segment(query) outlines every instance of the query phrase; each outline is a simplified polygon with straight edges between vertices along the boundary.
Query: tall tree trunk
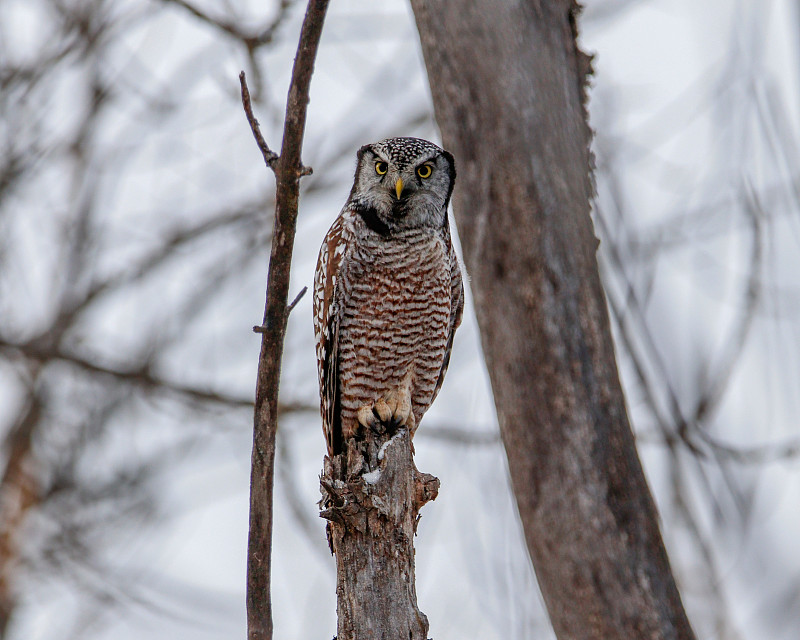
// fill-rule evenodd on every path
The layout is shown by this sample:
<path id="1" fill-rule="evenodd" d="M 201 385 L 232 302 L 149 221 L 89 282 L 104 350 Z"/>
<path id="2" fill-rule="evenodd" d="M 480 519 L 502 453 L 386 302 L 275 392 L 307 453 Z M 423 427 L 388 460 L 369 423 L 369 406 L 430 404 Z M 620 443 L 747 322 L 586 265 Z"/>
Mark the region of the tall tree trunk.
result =
<path id="1" fill-rule="evenodd" d="M 589 58 L 577 48 L 575 18 L 579 7 L 571 0 L 443 2 L 412 0 L 444 145 L 455 154 L 459 175 L 454 208 L 467 268 L 470 273 L 478 320 L 514 489 L 528 547 L 555 632 L 560 639 L 694 638 L 671 573 L 659 530 L 657 514 L 638 459 L 618 375 L 605 300 L 594 255 L 598 245 L 590 219 L 591 179 L 590 131 L 584 105 Z"/>

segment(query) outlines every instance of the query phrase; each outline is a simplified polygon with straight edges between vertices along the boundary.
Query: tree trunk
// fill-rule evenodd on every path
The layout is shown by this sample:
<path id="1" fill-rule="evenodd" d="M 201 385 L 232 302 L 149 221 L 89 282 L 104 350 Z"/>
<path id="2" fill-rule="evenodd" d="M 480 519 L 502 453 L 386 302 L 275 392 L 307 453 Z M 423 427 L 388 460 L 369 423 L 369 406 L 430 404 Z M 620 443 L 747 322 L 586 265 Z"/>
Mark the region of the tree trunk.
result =
<path id="1" fill-rule="evenodd" d="M 595 253 L 598 245 L 591 222 L 590 132 L 584 105 L 589 58 L 577 48 L 575 20 L 578 7 L 572 0 L 440 2 L 412 0 L 443 143 L 455 155 L 460 175 L 453 202 L 466 265 L 470 274 L 478 320 L 514 489 L 528 547 L 553 626 L 559 639 L 694 638 L 671 573 L 658 525 L 657 514 L 638 459 L 618 375 L 605 300 L 598 273 Z"/>
<path id="2" fill-rule="evenodd" d="M 321 481 L 323 516 L 328 520 L 328 541 L 337 563 L 337 594 L 338 640 L 427 640 L 428 620 L 418 607 L 416 598 L 413 542 L 420 508 L 438 494 L 439 480 L 431 475 L 418 472 L 413 461 L 409 432 L 403 429 L 390 438 L 389 434 L 377 434 L 368 430 L 365 440 L 349 439 L 346 451 L 333 457 L 326 456 L 324 472 Z"/>

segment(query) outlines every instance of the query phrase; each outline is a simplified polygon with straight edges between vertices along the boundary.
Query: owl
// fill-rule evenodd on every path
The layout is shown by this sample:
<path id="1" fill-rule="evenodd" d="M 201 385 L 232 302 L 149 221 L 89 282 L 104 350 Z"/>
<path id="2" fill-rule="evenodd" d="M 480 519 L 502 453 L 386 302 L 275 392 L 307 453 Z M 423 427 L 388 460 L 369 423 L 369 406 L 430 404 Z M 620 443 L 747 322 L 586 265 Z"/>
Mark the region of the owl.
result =
<path id="1" fill-rule="evenodd" d="M 323 428 L 330 456 L 346 450 L 346 442 L 368 428 L 382 432 L 405 427 L 412 434 L 439 392 L 448 366 L 454 334 L 462 319 L 464 294 L 460 267 L 451 240 L 447 211 L 456 175 L 453 156 L 429 141 L 402 136 L 363 146 L 358 152 L 354 184 L 345 205 L 323 240 L 315 272 L 313 309 Z"/>

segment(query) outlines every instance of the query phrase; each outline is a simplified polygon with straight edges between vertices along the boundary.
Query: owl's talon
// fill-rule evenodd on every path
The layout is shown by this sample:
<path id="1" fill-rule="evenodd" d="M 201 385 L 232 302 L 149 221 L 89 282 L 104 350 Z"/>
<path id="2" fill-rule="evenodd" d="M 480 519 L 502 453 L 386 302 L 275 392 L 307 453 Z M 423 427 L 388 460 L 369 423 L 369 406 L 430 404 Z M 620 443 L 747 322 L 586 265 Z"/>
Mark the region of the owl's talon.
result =
<path id="1" fill-rule="evenodd" d="M 408 427 L 413 434 L 415 427 L 415 417 L 412 411 L 408 381 L 404 381 L 401 386 L 370 404 L 366 404 L 360 407 L 357 413 L 358 422 L 365 428 L 370 429 L 379 434 L 389 433 L 393 434 L 402 427 Z"/>
<path id="2" fill-rule="evenodd" d="M 357 416 L 359 424 L 368 429 L 373 429 L 378 421 L 378 418 L 373 409 L 373 405 L 365 404 L 358 409 Z"/>
<path id="3" fill-rule="evenodd" d="M 382 400 L 388 409 L 389 416 L 384 420 L 389 428 L 395 431 L 401 427 L 408 426 L 413 430 L 415 421 L 412 409 L 410 393 L 410 374 L 403 382 L 400 387 L 385 395 Z"/>
<path id="4" fill-rule="evenodd" d="M 384 423 L 389 423 L 393 417 L 393 411 L 384 398 L 380 398 L 373 404 L 372 411 L 375 417 L 380 421 Z"/>

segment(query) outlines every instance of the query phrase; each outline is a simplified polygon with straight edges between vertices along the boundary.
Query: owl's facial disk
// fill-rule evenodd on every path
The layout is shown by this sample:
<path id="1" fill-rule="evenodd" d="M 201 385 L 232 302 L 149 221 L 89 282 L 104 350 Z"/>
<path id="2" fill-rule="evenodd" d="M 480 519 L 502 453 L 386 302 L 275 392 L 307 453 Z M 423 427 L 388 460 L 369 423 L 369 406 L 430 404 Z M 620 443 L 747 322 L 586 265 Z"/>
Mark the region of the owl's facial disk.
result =
<path id="1" fill-rule="evenodd" d="M 363 147 L 359 155 L 359 166 L 351 199 L 358 201 L 359 205 L 374 209 L 383 223 L 393 230 L 428 226 L 439 228 L 445 223 L 447 205 L 452 188 L 454 173 L 451 156 L 434 146 L 413 158 L 399 160 L 393 157 L 379 144 Z"/>
<path id="2" fill-rule="evenodd" d="M 406 204 L 415 193 L 425 187 L 420 176 L 415 174 L 415 167 L 408 163 L 401 163 L 395 162 L 374 150 L 370 150 L 362 156 L 362 175 L 360 176 L 361 194 L 365 195 L 381 204 L 391 206 L 398 215 L 402 215 L 400 204 Z M 432 172 L 427 170 L 433 165 L 432 160 L 425 160 L 423 166 L 427 169 L 421 173 L 429 177 Z"/>

